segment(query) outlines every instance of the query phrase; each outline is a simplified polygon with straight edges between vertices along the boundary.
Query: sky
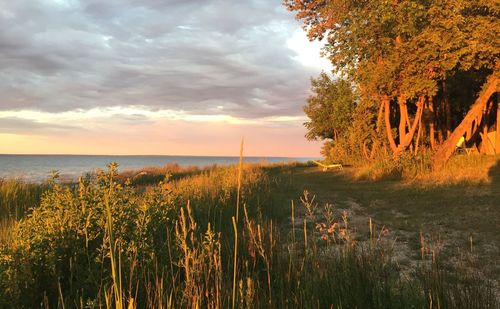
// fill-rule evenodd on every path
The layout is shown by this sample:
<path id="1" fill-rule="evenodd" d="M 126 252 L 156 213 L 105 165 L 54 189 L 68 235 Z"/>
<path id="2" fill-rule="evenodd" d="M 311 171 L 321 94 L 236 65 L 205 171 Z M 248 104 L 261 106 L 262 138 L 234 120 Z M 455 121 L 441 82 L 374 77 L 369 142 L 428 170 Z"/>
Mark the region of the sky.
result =
<path id="1" fill-rule="evenodd" d="M 238 155 L 240 139 L 245 138 L 245 156 L 319 156 L 320 143 L 307 141 L 303 124 L 307 120 L 302 109 L 310 92 L 310 78 L 331 69 L 329 62 L 320 57 L 320 42 L 309 42 L 294 15 L 283 7 L 279 0 L 17 0 L 0 0 L 0 153 L 83 154 L 230 155 Z"/>

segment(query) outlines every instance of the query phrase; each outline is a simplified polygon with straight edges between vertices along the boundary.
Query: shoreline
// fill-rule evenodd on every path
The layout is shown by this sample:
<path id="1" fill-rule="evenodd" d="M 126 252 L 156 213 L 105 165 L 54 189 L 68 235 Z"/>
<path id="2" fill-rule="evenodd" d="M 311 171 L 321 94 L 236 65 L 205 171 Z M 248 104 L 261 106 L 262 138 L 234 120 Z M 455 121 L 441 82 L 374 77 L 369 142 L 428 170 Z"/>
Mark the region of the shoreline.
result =
<path id="1" fill-rule="evenodd" d="M 235 156 L 122 156 L 106 155 L 108 156 L 94 155 L 0 155 L 0 179 L 17 179 L 29 182 L 41 183 L 49 179 L 52 171 L 58 171 L 61 178 L 75 181 L 79 177 L 88 173 L 92 173 L 98 170 L 105 170 L 108 164 L 112 162 L 117 162 L 120 170 L 124 171 L 135 170 L 141 170 L 149 168 L 161 169 L 162 168 L 175 165 L 178 167 L 189 168 L 193 167 L 204 168 L 215 165 L 220 166 L 225 166 L 238 163 L 239 157 Z M 243 158 L 246 163 L 291 163 L 295 162 L 304 163 L 317 158 L 301 157 L 264 157 L 251 156 Z"/>

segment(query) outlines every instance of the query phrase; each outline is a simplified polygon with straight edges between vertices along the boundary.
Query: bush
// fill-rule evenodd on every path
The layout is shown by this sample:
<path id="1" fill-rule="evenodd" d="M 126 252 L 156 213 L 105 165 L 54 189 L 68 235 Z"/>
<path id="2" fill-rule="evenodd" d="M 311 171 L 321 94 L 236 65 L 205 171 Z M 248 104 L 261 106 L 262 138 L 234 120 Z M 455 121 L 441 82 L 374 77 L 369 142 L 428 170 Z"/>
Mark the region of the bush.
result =
<path id="1" fill-rule="evenodd" d="M 415 156 L 408 154 L 402 154 L 396 158 L 381 154 L 371 161 L 367 161 L 359 167 L 355 174 L 355 177 L 361 179 L 375 180 L 386 179 L 402 179 L 409 180 L 414 179 L 422 175 L 430 173 L 432 169 L 431 157 L 429 152 L 425 152 Z"/>
<path id="2" fill-rule="evenodd" d="M 154 268 L 156 263 L 167 263 L 167 249 L 163 246 L 167 228 L 171 228 L 175 215 L 175 195 L 163 183 L 153 188 L 142 195 L 137 195 L 131 187 L 113 182 L 116 166 L 111 166 L 108 173 L 100 173 L 92 178 L 80 179 L 77 188 L 55 184 L 44 194 L 40 206 L 34 209 L 30 215 L 18 224 L 16 252 L 20 254 L 26 273 L 22 276 L 32 278 L 33 285 L 21 286 L 20 294 L 27 297 L 20 298 L 22 305 L 30 307 L 41 303 L 46 298 L 51 303 L 56 303 L 61 289 L 65 293 L 64 298 L 89 300 L 94 298 L 102 287 L 110 287 L 111 281 L 110 252 L 116 251 L 120 257 L 122 269 L 131 270 L 122 274 L 124 283 L 134 279 L 141 280 Z M 110 210 L 112 221 L 108 222 L 107 210 Z M 110 222 L 112 230 L 105 228 Z"/>

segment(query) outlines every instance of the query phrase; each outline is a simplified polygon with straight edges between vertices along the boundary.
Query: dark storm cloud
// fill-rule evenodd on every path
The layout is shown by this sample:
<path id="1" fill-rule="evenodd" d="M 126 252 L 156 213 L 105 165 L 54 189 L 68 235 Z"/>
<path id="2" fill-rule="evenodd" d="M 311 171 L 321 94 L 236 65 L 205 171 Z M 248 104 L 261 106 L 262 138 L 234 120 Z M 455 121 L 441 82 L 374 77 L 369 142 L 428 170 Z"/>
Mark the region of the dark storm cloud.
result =
<path id="1" fill-rule="evenodd" d="M 222 113 L 244 118 L 277 115 L 299 115 L 307 92 L 309 76 L 316 73 L 293 60 L 295 53 L 285 45 L 297 26 L 291 14 L 281 7 L 281 1 L 257 0 L 238 1 L 232 0 L 146 0 L 142 1 L 126 0 L 89 1 L 63 0 L 44 0 L 40 1 L 2 1 L 0 7 L 0 110 L 31 109 L 53 112 L 109 106 L 146 106 L 152 109 L 171 109 L 200 114 Z"/>

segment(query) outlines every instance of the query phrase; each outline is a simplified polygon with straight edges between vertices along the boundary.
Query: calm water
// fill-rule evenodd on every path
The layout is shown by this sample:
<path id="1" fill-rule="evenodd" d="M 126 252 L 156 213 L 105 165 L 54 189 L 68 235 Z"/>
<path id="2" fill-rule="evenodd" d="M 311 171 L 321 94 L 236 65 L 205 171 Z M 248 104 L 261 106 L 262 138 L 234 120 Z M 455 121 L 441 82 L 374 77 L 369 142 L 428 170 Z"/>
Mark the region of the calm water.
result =
<path id="1" fill-rule="evenodd" d="M 117 162 L 120 170 L 138 169 L 148 166 L 163 166 L 170 163 L 176 163 L 182 166 L 197 166 L 201 167 L 215 164 L 220 165 L 233 164 L 239 161 L 238 157 L 193 156 L 112 156 L 90 155 L 0 155 L 0 178 L 21 178 L 28 181 L 40 182 L 48 178 L 50 171 L 57 170 L 63 179 L 75 179 L 86 172 L 90 172 L 98 168 L 105 169 L 107 164 L 111 162 Z M 263 157 L 245 157 L 244 160 L 251 163 L 264 162 L 274 163 L 294 161 L 305 162 L 312 158 Z"/>

